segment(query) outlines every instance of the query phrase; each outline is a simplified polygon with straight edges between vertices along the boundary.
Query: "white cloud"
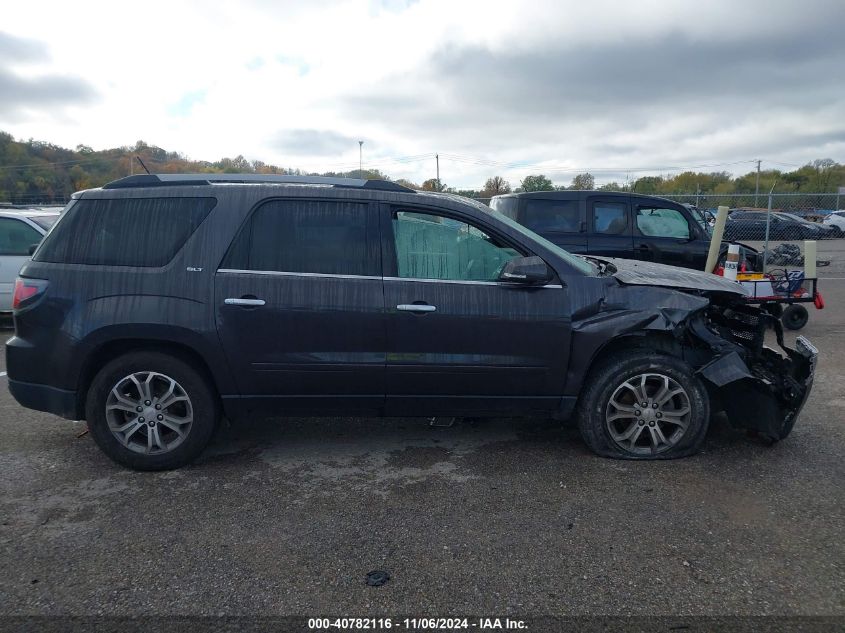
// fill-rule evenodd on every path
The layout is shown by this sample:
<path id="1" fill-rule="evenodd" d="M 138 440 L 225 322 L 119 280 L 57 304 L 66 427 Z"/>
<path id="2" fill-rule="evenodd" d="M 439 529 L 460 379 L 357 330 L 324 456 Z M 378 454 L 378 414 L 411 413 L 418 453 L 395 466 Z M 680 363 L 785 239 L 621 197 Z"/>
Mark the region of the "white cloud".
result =
<path id="1" fill-rule="evenodd" d="M 796 163 L 827 155 L 842 160 L 845 153 L 845 90 L 835 73 L 845 62 L 845 47 L 837 30 L 845 14 L 842 2 L 820 0 L 773 7 L 767 2 L 610 1 L 509 3 L 446 0 L 401 0 L 181 2 L 151 0 L 130 9 L 106 1 L 17 3 L 4 9 L 3 29 L 19 54 L 0 58 L 0 76 L 20 82 L 60 76 L 71 99 L 57 102 L 46 93 L 25 108 L 0 105 L 0 128 L 18 137 L 32 137 L 69 146 L 84 143 L 101 149 L 143 140 L 199 159 L 236 155 L 314 171 L 357 168 L 359 139 L 365 139 L 364 160 L 395 176 L 420 181 L 434 175 L 434 160 L 391 162 L 388 157 L 442 153 L 442 178 L 451 185 L 480 187 L 486 177 L 500 172 L 513 181 L 543 166 L 561 182 L 572 178 L 564 169 L 728 163 L 760 157 Z"/>

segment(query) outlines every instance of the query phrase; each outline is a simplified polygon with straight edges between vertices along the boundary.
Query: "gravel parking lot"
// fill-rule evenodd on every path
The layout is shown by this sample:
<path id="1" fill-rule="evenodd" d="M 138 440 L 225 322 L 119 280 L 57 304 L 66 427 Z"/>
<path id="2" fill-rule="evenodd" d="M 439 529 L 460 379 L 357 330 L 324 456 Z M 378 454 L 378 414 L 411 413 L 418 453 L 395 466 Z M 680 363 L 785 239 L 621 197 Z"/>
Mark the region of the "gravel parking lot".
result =
<path id="1" fill-rule="evenodd" d="M 703 455 L 669 463 L 630 463 L 597 458 L 585 449 L 575 429 L 537 421 L 500 420 L 432 429 L 422 420 L 323 419 L 267 421 L 223 430 L 199 463 L 179 471 L 144 475 L 119 468 L 98 451 L 80 424 L 19 408 L 0 377 L 0 487 L 0 614 L 147 615 L 151 614 L 448 615 L 491 614 L 553 615 L 638 614 L 845 615 L 845 459 L 845 312 L 845 271 L 839 263 L 822 271 L 827 310 L 812 311 L 805 333 L 821 351 L 815 389 L 790 439 L 771 447 L 720 424 L 713 426 Z M 392 578 L 383 587 L 367 587 L 363 577 L 371 570 L 387 570 Z"/>

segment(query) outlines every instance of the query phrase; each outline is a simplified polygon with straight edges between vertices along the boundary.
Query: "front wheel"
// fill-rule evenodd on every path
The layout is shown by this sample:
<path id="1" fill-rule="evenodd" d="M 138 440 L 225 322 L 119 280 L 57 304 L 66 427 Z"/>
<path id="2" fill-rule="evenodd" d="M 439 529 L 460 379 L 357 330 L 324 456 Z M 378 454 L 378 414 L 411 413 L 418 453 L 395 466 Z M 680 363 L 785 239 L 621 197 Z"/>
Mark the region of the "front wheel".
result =
<path id="1" fill-rule="evenodd" d="M 210 440 L 220 415 L 217 397 L 203 376 L 181 359 L 159 352 L 141 351 L 127 354 L 107 363 L 93 380 L 86 397 L 86 417 L 92 437 L 103 452 L 116 462 L 137 470 L 163 470 L 177 468 L 187 464 L 198 456 Z"/>
<path id="2" fill-rule="evenodd" d="M 578 423 L 583 439 L 590 449 L 602 456 L 624 459 L 669 459 L 687 456 L 699 451 L 707 431 L 710 414 L 709 398 L 706 390 L 689 365 L 675 357 L 643 350 L 626 352 L 608 359 L 590 372 L 578 404 Z"/>

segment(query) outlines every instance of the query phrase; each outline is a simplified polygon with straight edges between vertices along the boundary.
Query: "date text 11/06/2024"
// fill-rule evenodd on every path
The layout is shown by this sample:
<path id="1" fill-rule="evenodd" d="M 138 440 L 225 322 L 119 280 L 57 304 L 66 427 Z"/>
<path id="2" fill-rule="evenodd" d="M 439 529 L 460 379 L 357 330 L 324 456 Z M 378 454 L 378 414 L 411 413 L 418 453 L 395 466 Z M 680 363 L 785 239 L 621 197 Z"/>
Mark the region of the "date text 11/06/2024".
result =
<path id="1" fill-rule="evenodd" d="M 474 619 L 466 618 L 424 618 L 309 618 L 307 627 L 311 630 L 368 630 L 403 629 L 412 631 L 421 630 L 467 630 L 471 629 L 486 630 L 527 630 L 527 623 L 523 620 L 507 618 L 487 617 Z"/>

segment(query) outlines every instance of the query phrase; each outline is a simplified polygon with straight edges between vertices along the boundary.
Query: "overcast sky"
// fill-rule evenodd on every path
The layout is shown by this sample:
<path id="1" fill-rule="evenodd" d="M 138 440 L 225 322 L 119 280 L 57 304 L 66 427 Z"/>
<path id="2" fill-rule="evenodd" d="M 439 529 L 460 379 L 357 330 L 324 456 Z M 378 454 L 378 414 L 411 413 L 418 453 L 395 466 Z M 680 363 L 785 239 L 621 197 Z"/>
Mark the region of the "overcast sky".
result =
<path id="1" fill-rule="evenodd" d="M 845 162 L 845 0 L 552 1 L 512 2 L 441 0 L 280 1 L 274 0 L 114 3 L 116 2 L 6 2 L 0 24 L 0 131 L 70 147 L 85 143 L 99 150 L 144 141 L 198 160 L 240 155 L 282 166 L 324 171 L 358 168 L 358 140 L 363 140 L 364 166 L 377 167 L 393 177 L 420 182 L 435 175 L 434 152 L 440 152 L 441 180 L 451 186 L 480 188 L 487 177 L 502 174 L 515 185 L 528 173 L 545 173 L 558 183 L 568 183 L 577 171 L 590 170 L 600 182 L 691 168 L 745 173 L 763 158 L 763 167 L 789 169 L 821 156 Z"/>

